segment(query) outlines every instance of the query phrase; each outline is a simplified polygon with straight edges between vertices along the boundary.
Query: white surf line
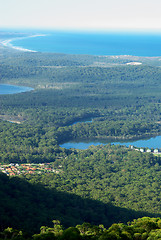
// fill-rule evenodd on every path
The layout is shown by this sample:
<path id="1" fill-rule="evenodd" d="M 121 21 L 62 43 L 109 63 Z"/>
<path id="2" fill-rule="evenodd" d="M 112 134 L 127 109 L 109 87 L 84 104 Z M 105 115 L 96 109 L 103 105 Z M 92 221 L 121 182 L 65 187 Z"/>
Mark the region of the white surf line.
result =
<path id="1" fill-rule="evenodd" d="M 138 65 L 141 65 L 143 63 L 139 62 L 129 62 L 125 64 L 128 65 L 136 65 L 134 66 Z"/>
<path id="2" fill-rule="evenodd" d="M 12 44 L 11 42 L 16 40 L 20 40 L 28 38 L 38 37 L 43 36 L 48 36 L 44 34 L 39 35 L 41 34 L 36 34 L 38 35 L 33 35 L 25 37 L 22 37 L 18 38 L 20 37 L 5 40 L 0 42 L 3 46 L 12 48 L 16 50 L 28 52 L 36 52 L 38 51 L 22 48 L 24 47 L 20 47 L 12 45 Z"/>

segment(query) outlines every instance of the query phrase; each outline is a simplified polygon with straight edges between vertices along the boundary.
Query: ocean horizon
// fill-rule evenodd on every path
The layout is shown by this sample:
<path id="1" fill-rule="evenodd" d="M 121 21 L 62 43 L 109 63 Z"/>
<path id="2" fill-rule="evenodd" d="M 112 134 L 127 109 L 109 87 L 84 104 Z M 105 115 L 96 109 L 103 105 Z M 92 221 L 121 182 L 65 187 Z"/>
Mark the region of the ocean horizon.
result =
<path id="1" fill-rule="evenodd" d="M 4 46 L 16 49 L 16 50 L 32 52 L 42 52 L 55 53 L 74 54 L 97 55 L 105 56 L 120 55 L 126 55 L 148 57 L 156 57 L 161 56 L 161 33 L 144 33 L 136 32 L 132 33 L 110 32 L 103 33 L 99 32 L 98 33 L 76 32 L 54 31 L 44 32 L 40 33 L 40 30 L 39 33 L 31 32 L 28 36 L 20 37 L 16 37 L 8 39 L 1 41 Z"/>

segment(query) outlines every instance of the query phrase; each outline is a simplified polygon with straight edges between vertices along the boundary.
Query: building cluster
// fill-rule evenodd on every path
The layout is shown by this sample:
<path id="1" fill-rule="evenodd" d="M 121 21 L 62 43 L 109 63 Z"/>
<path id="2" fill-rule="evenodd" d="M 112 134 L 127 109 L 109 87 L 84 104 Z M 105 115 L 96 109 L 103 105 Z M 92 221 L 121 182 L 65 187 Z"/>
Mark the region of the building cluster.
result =
<path id="1" fill-rule="evenodd" d="M 144 152 L 157 154 L 161 154 L 161 153 L 160 149 L 156 149 L 142 148 L 137 148 L 133 146 L 130 146 L 131 149 L 133 149 L 137 151 Z"/>
<path id="2" fill-rule="evenodd" d="M 11 163 L 10 164 L 6 164 L 4 165 L 0 164 L 0 172 L 2 172 L 10 176 L 15 176 L 23 174 L 33 174 L 52 173 L 56 173 L 56 174 L 60 173 L 62 165 L 61 167 L 61 165 L 56 169 L 54 169 L 51 163 L 47 163 L 33 164 L 21 164 L 15 163 L 17 164 Z"/>

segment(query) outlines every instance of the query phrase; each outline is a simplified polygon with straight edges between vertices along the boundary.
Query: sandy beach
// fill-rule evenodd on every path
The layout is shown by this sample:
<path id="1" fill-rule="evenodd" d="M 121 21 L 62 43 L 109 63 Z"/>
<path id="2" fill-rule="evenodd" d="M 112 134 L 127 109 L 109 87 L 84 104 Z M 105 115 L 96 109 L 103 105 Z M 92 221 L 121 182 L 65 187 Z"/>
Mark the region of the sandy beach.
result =
<path id="1" fill-rule="evenodd" d="M 15 47 L 12 43 L 12 41 L 24 39 L 29 38 L 37 37 L 46 36 L 45 34 L 40 34 L 42 35 L 38 34 L 40 35 L 36 34 L 38 35 L 33 35 L 25 37 L 16 38 L 8 39 L 1 41 L 0 40 L 0 45 L 1 43 L 4 47 L 8 47 L 16 50 L 27 52 L 37 52 L 37 51 L 29 49 L 26 49 L 22 47 L 16 46 Z"/>

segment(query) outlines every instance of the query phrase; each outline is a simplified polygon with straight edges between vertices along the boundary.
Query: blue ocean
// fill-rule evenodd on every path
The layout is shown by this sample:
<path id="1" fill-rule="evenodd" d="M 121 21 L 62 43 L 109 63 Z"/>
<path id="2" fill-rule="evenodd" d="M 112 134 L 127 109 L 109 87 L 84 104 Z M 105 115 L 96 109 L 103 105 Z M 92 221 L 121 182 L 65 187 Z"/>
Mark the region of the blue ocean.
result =
<path id="1" fill-rule="evenodd" d="M 134 33 L 108 32 L 104 33 L 98 32 L 93 33 L 81 32 L 65 32 L 55 31 L 51 32 L 34 33 L 28 37 L 20 38 L 15 38 L 10 42 L 10 46 L 16 48 L 20 50 L 30 50 L 40 52 L 64 53 L 67 54 L 76 54 L 99 55 L 124 55 L 143 56 L 150 57 L 161 56 L 161 33 Z"/>

